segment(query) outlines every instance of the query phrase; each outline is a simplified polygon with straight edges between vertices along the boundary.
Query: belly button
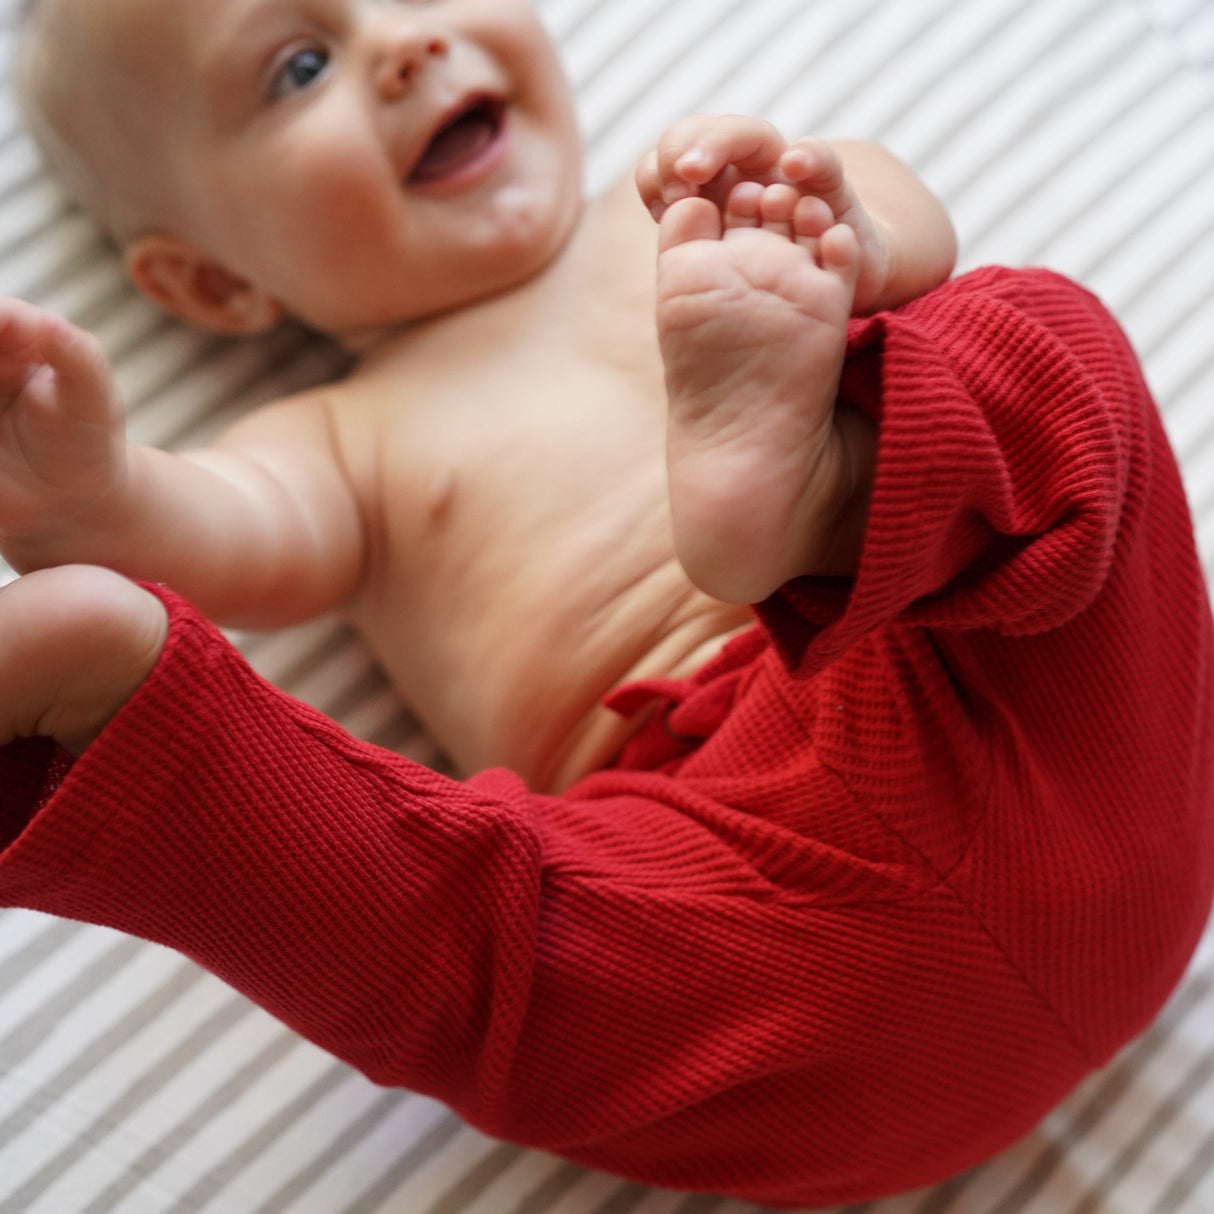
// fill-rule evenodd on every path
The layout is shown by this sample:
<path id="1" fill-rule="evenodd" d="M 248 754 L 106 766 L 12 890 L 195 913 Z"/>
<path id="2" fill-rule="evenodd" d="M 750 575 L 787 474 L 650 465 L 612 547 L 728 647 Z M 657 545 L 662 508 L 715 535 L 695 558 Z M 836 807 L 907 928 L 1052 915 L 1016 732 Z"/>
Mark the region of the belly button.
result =
<path id="1" fill-rule="evenodd" d="M 449 509 L 455 493 L 456 482 L 454 473 L 449 469 L 443 469 L 435 474 L 430 483 L 426 507 L 428 517 L 435 522 L 440 521 Z"/>

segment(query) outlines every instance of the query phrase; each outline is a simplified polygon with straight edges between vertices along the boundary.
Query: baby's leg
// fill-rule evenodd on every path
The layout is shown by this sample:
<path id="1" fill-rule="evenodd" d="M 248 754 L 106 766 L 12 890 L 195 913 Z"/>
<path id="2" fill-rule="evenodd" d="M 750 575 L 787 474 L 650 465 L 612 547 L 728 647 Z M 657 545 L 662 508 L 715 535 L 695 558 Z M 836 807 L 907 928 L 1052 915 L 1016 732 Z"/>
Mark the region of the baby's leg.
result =
<path id="1" fill-rule="evenodd" d="M 789 186 L 742 183 L 733 192 L 723 214 L 706 199 L 692 198 L 673 205 L 662 219 L 658 280 L 658 325 L 669 393 L 668 474 L 676 550 L 690 577 L 706 592 L 730 601 L 758 602 L 795 575 L 853 573 L 862 522 L 855 517 L 866 491 L 872 444 L 867 421 L 835 404 L 860 258 L 855 231 L 837 221 L 828 205 Z"/>
<path id="2" fill-rule="evenodd" d="M 31 573 L 0 589 L 0 745 L 19 737 L 49 736 L 79 755 L 137 689 L 156 662 L 167 635 L 167 615 L 159 599 L 110 570 L 88 566 L 63 566 Z"/>

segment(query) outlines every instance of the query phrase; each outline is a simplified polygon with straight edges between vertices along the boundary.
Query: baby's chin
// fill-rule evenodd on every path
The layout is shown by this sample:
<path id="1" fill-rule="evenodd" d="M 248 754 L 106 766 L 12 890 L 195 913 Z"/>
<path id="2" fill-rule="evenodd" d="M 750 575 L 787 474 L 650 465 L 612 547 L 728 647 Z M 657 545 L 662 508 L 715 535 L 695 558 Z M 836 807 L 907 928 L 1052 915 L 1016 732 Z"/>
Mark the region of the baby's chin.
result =
<path id="1" fill-rule="evenodd" d="M 524 286 L 553 266 L 559 259 L 581 215 L 580 198 L 557 217 L 550 217 L 541 228 L 519 232 L 516 239 L 498 246 L 490 254 L 466 259 L 466 264 L 452 266 L 448 274 L 420 299 L 403 300 L 397 309 L 390 306 L 373 315 L 365 311 L 366 300 L 354 292 L 346 319 L 334 315 L 329 323 L 311 323 L 303 317 L 304 324 L 336 340 L 353 353 L 364 353 L 394 334 L 484 302 Z"/>

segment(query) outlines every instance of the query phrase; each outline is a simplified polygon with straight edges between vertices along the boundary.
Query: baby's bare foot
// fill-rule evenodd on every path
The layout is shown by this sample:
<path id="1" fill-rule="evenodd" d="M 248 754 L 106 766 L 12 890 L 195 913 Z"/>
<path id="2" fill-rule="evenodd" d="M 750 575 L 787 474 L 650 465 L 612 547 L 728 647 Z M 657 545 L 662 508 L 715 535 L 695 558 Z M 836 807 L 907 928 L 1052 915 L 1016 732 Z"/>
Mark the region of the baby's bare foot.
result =
<path id="1" fill-rule="evenodd" d="M 778 168 L 800 194 L 816 198 L 835 223 L 844 224 L 855 233 L 859 251 L 853 310 L 859 314 L 868 313 L 880 298 L 892 273 L 892 242 L 884 228 L 877 223 L 861 203 L 846 176 L 839 154 L 824 140 L 806 136 L 791 144 L 781 157 Z"/>
<path id="2" fill-rule="evenodd" d="M 852 573 L 852 506 L 861 487 L 853 457 L 866 440 L 864 419 L 836 408 L 836 395 L 860 260 L 859 243 L 852 228 L 837 222 L 829 205 L 790 186 L 743 183 L 734 189 L 723 213 L 705 198 L 688 198 L 672 206 L 661 221 L 657 316 L 669 398 L 668 473 L 676 552 L 692 580 L 715 597 L 738 602 L 760 601 L 790 578 L 807 573 Z"/>
<path id="3" fill-rule="evenodd" d="M 167 613 L 157 598 L 111 570 L 87 566 L 64 566 L 33 572 L 0 589 L 0 745 L 19 737 L 50 736 L 79 756 L 136 690 L 155 664 L 167 636 Z"/>

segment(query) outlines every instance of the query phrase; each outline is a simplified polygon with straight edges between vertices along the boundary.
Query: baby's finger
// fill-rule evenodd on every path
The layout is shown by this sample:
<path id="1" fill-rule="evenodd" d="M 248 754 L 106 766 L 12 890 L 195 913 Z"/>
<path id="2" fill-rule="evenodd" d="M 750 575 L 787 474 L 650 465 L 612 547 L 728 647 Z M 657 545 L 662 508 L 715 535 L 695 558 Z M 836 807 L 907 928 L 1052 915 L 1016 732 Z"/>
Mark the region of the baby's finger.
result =
<path id="1" fill-rule="evenodd" d="M 786 147 L 785 139 L 772 124 L 764 120 L 742 115 L 727 115 L 712 120 L 703 126 L 685 146 L 660 149 L 671 156 L 669 173 L 679 179 L 698 185 L 706 184 L 730 165 L 744 177 L 752 177 L 766 184 L 776 169 L 780 157 Z"/>
<path id="2" fill-rule="evenodd" d="M 666 204 L 662 194 L 662 184 L 659 176 L 657 151 L 654 149 L 647 153 L 638 164 L 635 174 L 635 182 L 642 202 L 656 221 L 660 221 L 666 209 Z"/>
<path id="3" fill-rule="evenodd" d="M 783 138 L 770 123 L 750 117 L 732 115 L 721 117 L 696 116 L 672 125 L 657 146 L 658 170 L 664 201 L 669 202 L 701 192 L 701 188 L 725 175 L 733 180 L 747 176 L 765 183 L 773 178 L 776 163 L 785 145 Z"/>
<path id="4" fill-rule="evenodd" d="M 805 137 L 794 141 L 780 157 L 779 168 L 784 177 L 795 185 L 804 193 L 821 197 L 836 217 L 844 215 L 853 202 L 846 180 L 841 159 L 828 142 L 814 137 Z"/>
<path id="5" fill-rule="evenodd" d="M 0 303 L 0 404 L 11 403 L 11 398 L 23 390 L 33 373 L 45 362 L 43 332 L 48 314 L 23 301 L 15 299 L 2 299 Z"/>
<path id="6" fill-rule="evenodd" d="M 112 423 L 122 416 L 123 411 L 107 357 L 99 341 L 92 335 L 58 316 L 46 314 L 42 337 L 42 347 L 44 360 L 55 372 L 56 396 L 57 404 L 64 416 L 89 423 Z"/>

